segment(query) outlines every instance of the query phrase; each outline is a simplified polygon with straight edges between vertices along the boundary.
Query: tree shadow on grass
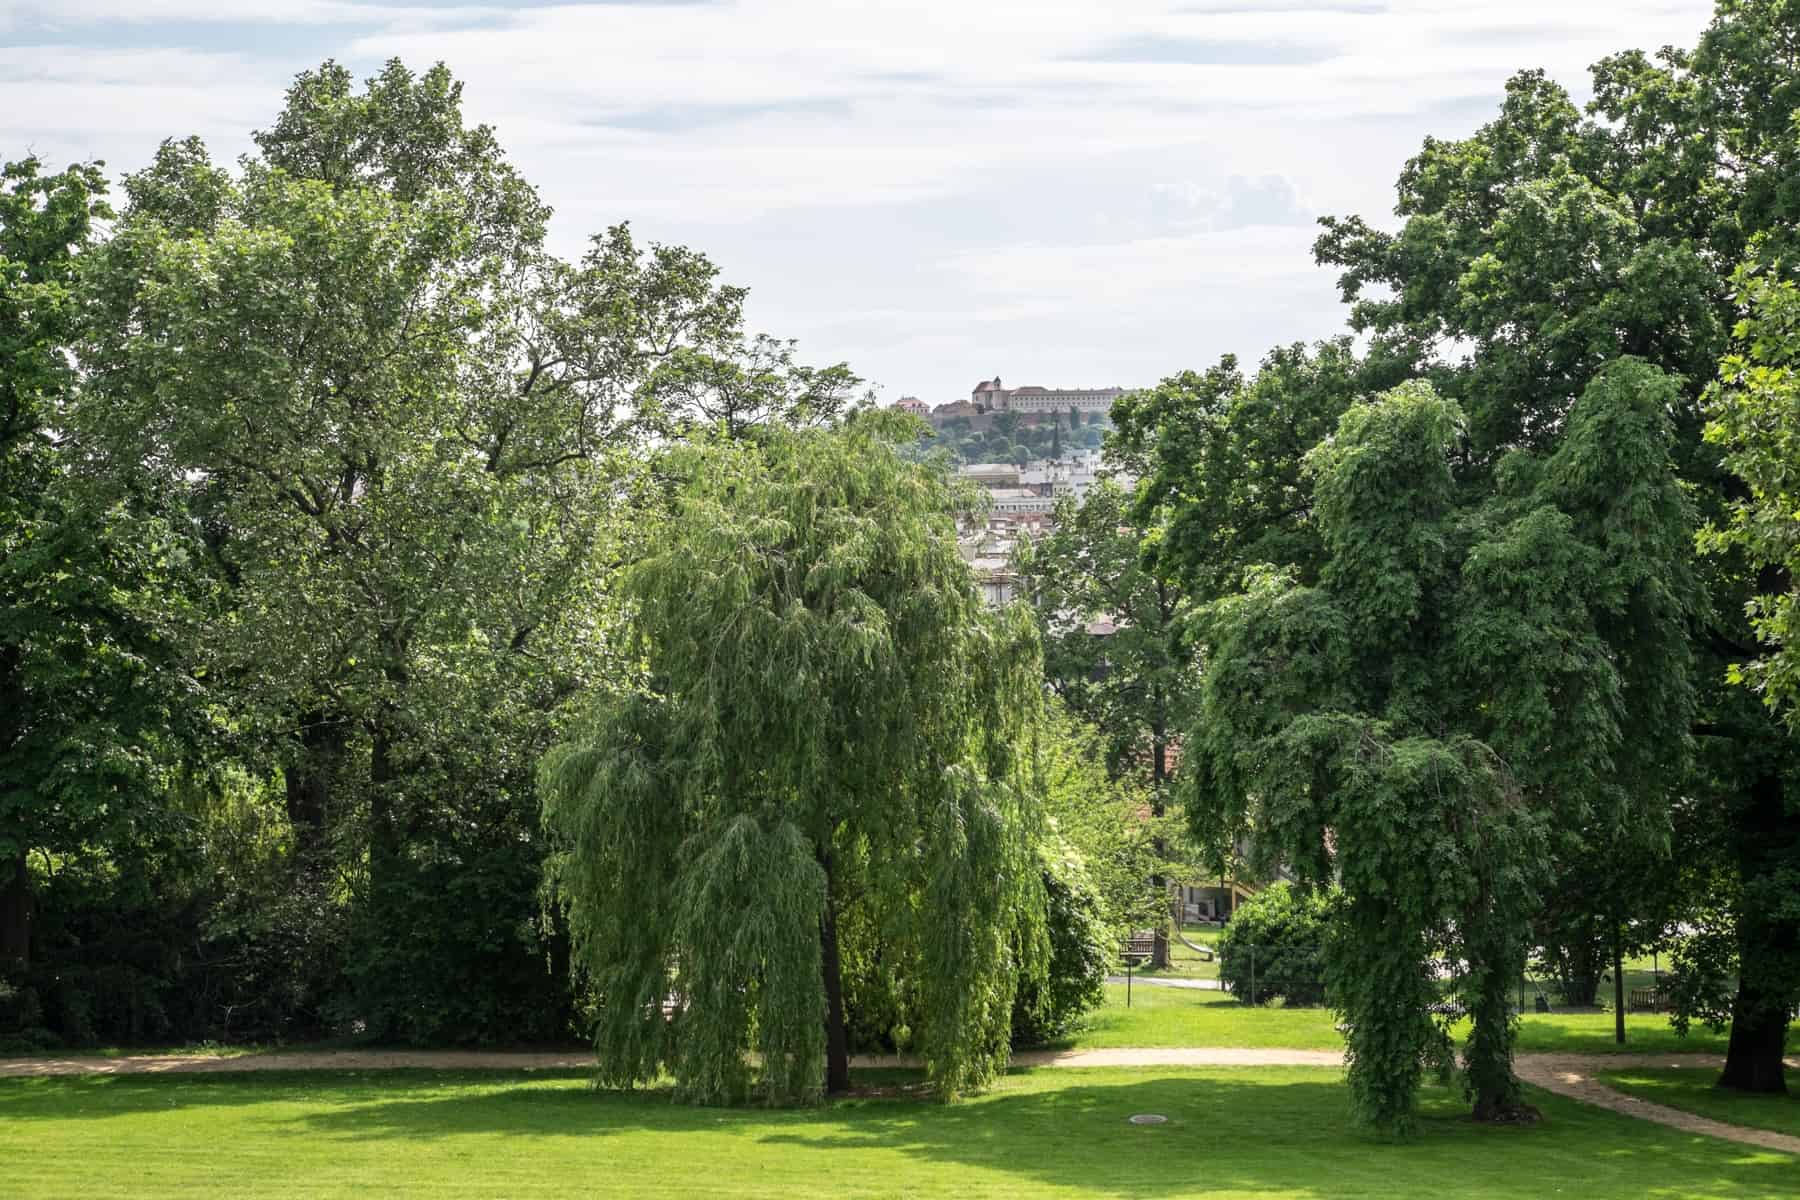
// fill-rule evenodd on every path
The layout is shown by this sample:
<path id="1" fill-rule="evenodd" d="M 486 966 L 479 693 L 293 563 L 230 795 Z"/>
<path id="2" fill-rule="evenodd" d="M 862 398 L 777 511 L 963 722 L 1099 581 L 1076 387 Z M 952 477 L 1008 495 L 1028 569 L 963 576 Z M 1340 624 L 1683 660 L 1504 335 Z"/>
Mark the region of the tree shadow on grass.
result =
<path id="1" fill-rule="evenodd" d="M 454 1142 L 462 1136 L 519 1139 L 511 1155 L 529 1160 L 534 1139 L 569 1147 L 620 1145 L 621 1158 L 681 1156 L 698 1177 L 714 1181 L 739 1168 L 783 1171 L 803 1193 L 853 1162 L 918 1161 L 923 1179 L 967 1179 L 972 1190 L 1052 1185 L 1114 1197 L 1276 1193 L 1309 1196 L 1516 1196 L 1554 1190 L 1579 1196 L 1792 1197 L 1800 1161 L 1666 1129 L 1534 1092 L 1548 1119 L 1533 1128 L 1486 1128 L 1470 1123 L 1460 1097 L 1444 1089 L 1427 1090 L 1420 1135 L 1401 1143 L 1380 1143 L 1351 1127 L 1347 1093 L 1335 1072 L 1287 1067 L 1193 1071 L 1017 1071 L 987 1095 L 950 1106 L 908 1099 L 862 1099 L 797 1110 L 699 1108 L 675 1103 L 666 1090 L 624 1095 L 591 1089 L 583 1072 L 495 1074 L 430 1072 L 338 1073 L 29 1081 L 79 1086 L 56 1103 L 38 1088 L 0 1088 L 0 1119 L 118 1115 L 196 1105 L 244 1107 L 254 1135 L 305 1138 L 315 1143 Z M 858 1083 L 902 1082 L 916 1075 L 863 1072 Z M 1127 1120 L 1140 1112 L 1164 1115 L 1166 1124 L 1138 1127 Z"/>
<path id="2" fill-rule="evenodd" d="M 1519 1194 L 1520 1185 L 1552 1182 L 1565 1193 L 1592 1196 L 1791 1196 L 1800 1165 L 1788 1156 L 1759 1154 L 1543 1095 L 1534 1096 L 1549 1118 L 1536 1128 L 1487 1128 L 1469 1122 L 1461 1098 L 1447 1088 L 1427 1090 L 1420 1134 L 1402 1143 L 1380 1143 L 1352 1127 L 1346 1090 L 1334 1071 L 1259 1068 L 1174 1074 L 1154 1071 L 1018 1071 L 989 1095 L 950 1105 L 903 1099 L 855 1099 L 808 1110 L 698 1108 L 673 1102 L 667 1090 L 628 1095 L 522 1081 L 449 1091 L 426 1080 L 404 1091 L 382 1090 L 294 1118 L 291 1126 L 313 1137 L 362 1141 L 447 1139 L 469 1132 L 510 1137 L 673 1135 L 726 1155 L 778 1153 L 785 1170 L 802 1170 L 816 1153 L 821 1169 L 850 1155 L 880 1152 L 971 1171 L 971 1177 L 1073 1187 L 1097 1195 L 1148 1197 L 1205 1192 L 1375 1197 Z M 900 1082 L 916 1075 L 858 1073 L 861 1084 Z M 1144 1112 L 1168 1117 L 1162 1125 L 1134 1126 L 1127 1118 Z"/>
<path id="3" fill-rule="evenodd" d="M 1072 1086 L 943 1108 L 930 1119 L 895 1109 L 869 1111 L 825 1134 L 769 1134 L 765 1140 L 832 1151 L 889 1145 L 917 1157 L 1018 1174 L 1103 1195 L 1130 1197 L 1204 1193 L 1390 1197 L 1516 1196 L 1551 1182 L 1562 1193 L 1592 1196 L 1793 1196 L 1800 1167 L 1791 1157 L 1753 1154 L 1711 1139 L 1687 1136 L 1543 1095 L 1533 1096 L 1551 1118 L 1536 1128 L 1494 1128 L 1472 1124 L 1459 1096 L 1447 1089 L 1428 1089 L 1419 1134 L 1405 1142 L 1381 1142 L 1353 1128 L 1342 1083 L 1322 1076 L 1246 1069 L 1189 1077 Z M 1138 1112 L 1167 1116 L 1163 1125 L 1136 1127 L 1127 1119 Z"/>
<path id="4" fill-rule="evenodd" d="M 546 1069 L 526 1071 L 452 1071 L 417 1069 L 197 1072 L 0 1078 L 0 1122 L 90 1120 L 183 1109 L 216 1108 L 250 1109 L 258 1105 L 313 1102 L 332 1110 L 474 1098 L 445 1093 L 477 1091 L 499 1107 L 554 1094 L 542 1085 L 551 1082 L 584 1085 L 593 1077 L 590 1069 Z M 586 1101 L 595 1095 L 590 1086 L 562 1088 Z"/>

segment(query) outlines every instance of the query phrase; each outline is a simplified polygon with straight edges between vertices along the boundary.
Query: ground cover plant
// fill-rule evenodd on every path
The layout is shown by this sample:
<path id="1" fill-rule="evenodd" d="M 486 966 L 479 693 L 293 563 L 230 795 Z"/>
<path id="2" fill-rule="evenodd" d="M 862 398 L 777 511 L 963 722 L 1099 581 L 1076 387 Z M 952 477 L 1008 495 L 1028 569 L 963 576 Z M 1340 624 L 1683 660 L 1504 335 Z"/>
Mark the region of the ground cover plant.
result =
<path id="1" fill-rule="evenodd" d="M 1713 1072 L 1673 1066 L 1669 1068 L 1645 1068 L 1600 1073 L 1600 1081 L 1629 1095 L 1727 1123 L 1800 1136 L 1800 1095 L 1762 1095 L 1718 1087 Z"/>
<path id="2" fill-rule="evenodd" d="M 1340 1071 L 1274 1068 L 1173 1071 L 1049 1070 L 1011 1073 L 986 1096 L 948 1106 L 895 1096 L 857 1098 L 787 1111 L 703 1108 L 672 1103 L 668 1092 L 597 1093 L 586 1074 L 303 1073 L 223 1077 L 105 1077 L 0 1081 L 0 1151 L 17 1194 L 39 1197 L 332 1196 L 354 1193 L 452 1196 L 611 1194 L 1074 1196 L 1442 1197 L 1451 1178 L 1458 1197 L 1517 1196 L 1521 1179 L 1555 1180 L 1570 1194 L 1591 1196 L 1768 1197 L 1792 1194 L 1794 1158 L 1688 1135 L 1532 1092 L 1548 1119 L 1532 1130 L 1484 1128 L 1469 1122 L 1458 1094 L 1431 1086 L 1423 1091 L 1417 1140 L 1380 1155 L 1352 1124 Z M 1162 1127 L 1133 1127 L 1126 1118 L 1146 1111 L 1170 1118 Z M 899 1088 L 920 1076 L 891 1074 L 880 1081 Z"/>

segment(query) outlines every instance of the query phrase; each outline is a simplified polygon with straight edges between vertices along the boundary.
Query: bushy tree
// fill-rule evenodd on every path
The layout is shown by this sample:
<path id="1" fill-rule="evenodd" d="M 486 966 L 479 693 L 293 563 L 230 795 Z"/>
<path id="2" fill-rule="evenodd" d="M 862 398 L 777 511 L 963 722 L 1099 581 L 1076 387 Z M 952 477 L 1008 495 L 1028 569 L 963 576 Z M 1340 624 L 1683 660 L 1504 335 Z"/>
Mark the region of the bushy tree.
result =
<path id="1" fill-rule="evenodd" d="M 734 430 L 757 418 L 831 410 L 841 381 L 796 369 L 786 348 L 743 341 L 740 290 L 721 286 L 705 258 L 677 247 L 640 247 L 623 225 L 595 238 L 580 262 L 564 262 L 544 249 L 545 205 L 507 160 L 490 129 L 463 121 L 460 87 L 441 66 L 417 75 L 394 61 L 361 87 L 336 63 L 300 75 L 281 114 L 237 172 L 215 166 L 198 140 L 165 143 L 150 167 L 126 180 L 127 210 L 85 274 L 84 380 L 67 421 L 97 486 L 178 496 L 193 519 L 189 561 L 219 584 L 197 648 L 237 728 L 280 765 L 293 841 L 294 886 L 323 899 L 351 895 L 353 951 L 340 1014 L 380 1036 L 439 1040 L 557 1033 L 566 1017 L 566 987 L 552 968 L 560 938 L 536 903 L 543 852 L 533 781 L 560 701 L 618 667 L 609 648 L 606 567 L 631 552 L 629 512 L 641 491 L 646 446 L 728 412 Z"/>
<path id="2" fill-rule="evenodd" d="M 1028 622 L 986 615 L 954 542 L 958 498 L 938 475 L 899 453 L 913 425 L 868 413 L 832 430 L 771 433 L 750 443 L 719 442 L 675 455 L 668 468 L 680 482 L 667 515 L 648 536 L 647 555 L 628 571 L 632 645 L 645 666 L 641 687 L 597 696 L 592 721 L 544 762 L 545 818 L 561 842 L 555 879 L 573 929 L 576 963 L 594 993 L 601 1079 L 623 1087 L 671 1070 L 685 1096 L 710 1103 L 741 1098 L 756 1084 L 770 1101 L 804 1101 L 849 1087 L 844 958 L 878 952 L 886 978 L 906 981 L 895 1006 L 934 1086 L 946 1096 L 984 1085 L 1005 1061 L 1019 978 L 1042 975 L 1047 951 L 1038 840 L 1042 817 L 1028 750 L 1038 719 L 1039 653 Z"/>
<path id="3" fill-rule="evenodd" d="M 1800 710 L 1791 703 L 1800 693 L 1800 602 L 1793 583 L 1800 575 L 1800 485 L 1792 465 L 1800 461 L 1800 289 L 1780 264 L 1744 267 L 1736 278 L 1746 314 L 1734 330 L 1737 348 L 1722 361 L 1717 382 L 1708 392 L 1707 440 L 1724 448 L 1724 464 L 1743 484 L 1746 494 L 1730 503 L 1729 524 L 1707 531 L 1711 546 L 1741 548 L 1759 569 L 1759 593 L 1750 602 L 1751 624 L 1765 650 L 1761 655 L 1730 667 L 1733 680 L 1749 684 L 1771 707 L 1781 706 L 1791 725 L 1800 724 Z"/>
<path id="4" fill-rule="evenodd" d="M 1176 870 L 1165 849 L 1180 836 L 1178 818 L 1173 814 L 1158 818 L 1151 815 L 1150 794 L 1141 776 L 1110 771 L 1107 766 L 1107 739 L 1097 728 L 1074 716 L 1062 702 L 1052 698 L 1038 760 L 1047 816 L 1056 837 L 1078 857 L 1099 898 L 1101 918 L 1107 929 L 1109 958 L 1132 931 L 1155 927 L 1166 918 L 1166 897 L 1152 880 Z"/>
<path id="5" fill-rule="evenodd" d="M 1189 701 L 1194 679 L 1180 642 L 1177 624 L 1179 589 L 1145 567 L 1140 554 L 1141 531 L 1132 524 L 1126 494 L 1111 481 L 1102 481 L 1079 500 L 1067 496 L 1057 502 L 1053 528 L 1043 539 L 1021 544 L 1018 566 L 1022 592 L 1037 621 L 1044 646 L 1046 680 L 1072 712 L 1101 732 L 1109 768 L 1144 785 L 1152 820 L 1165 816 L 1170 748 Z M 1168 965 L 1167 912 L 1158 912 L 1149 924 L 1156 932 L 1154 963 Z M 1166 880 L 1159 874 L 1146 881 L 1156 896 L 1166 892 Z M 1167 857 L 1167 846 L 1158 844 L 1158 857 Z M 1110 633 L 1094 632 L 1104 622 Z"/>
<path id="6" fill-rule="evenodd" d="M 1040 869 L 1045 898 L 1045 927 L 1048 943 L 1048 957 L 1043 971 L 1021 978 L 1013 1009 L 1012 1038 L 1014 1045 L 1035 1045 L 1067 1032 L 1081 1016 L 1104 1001 L 1104 984 L 1115 963 L 1119 943 L 1116 928 L 1107 921 L 1107 903 L 1089 874 L 1088 861 L 1074 844 L 1061 837 L 1045 837 L 1039 844 Z"/>
<path id="7" fill-rule="evenodd" d="M 1677 437 L 1673 452 L 1704 519 L 1723 526 L 1728 505 L 1743 489 L 1700 436 L 1705 420 L 1699 395 L 1725 352 L 1733 314 L 1729 273 L 1758 234 L 1782 243 L 1792 238 L 1797 152 L 1791 117 L 1800 88 L 1790 67 L 1799 8 L 1790 0 L 1723 0 L 1696 49 L 1617 53 L 1593 67 L 1594 98 L 1585 115 L 1562 88 L 1537 71 L 1516 76 L 1495 119 L 1464 140 L 1429 139 L 1398 178 L 1399 230 L 1386 232 L 1357 219 L 1330 219 L 1316 249 L 1320 261 L 1338 266 L 1355 327 L 1370 335 L 1374 352 L 1412 361 L 1467 412 L 1469 436 L 1456 454 L 1458 479 L 1480 487 L 1516 448 L 1554 446 L 1583 390 L 1622 357 L 1636 356 L 1683 382 L 1668 406 Z M 1716 869 L 1738 877 L 1727 893 L 1748 898 L 1790 888 L 1799 847 L 1792 782 L 1800 770 L 1800 745 L 1748 692 L 1728 685 L 1727 667 L 1758 657 L 1744 606 L 1760 593 L 1757 566 L 1736 546 L 1700 570 L 1707 593 L 1688 650 L 1701 684 L 1696 773 L 1666 756 L 1681 743 L 1634 740 L 1642 796 L 1663 808 L 1689 788 L 1734 835 L 1719 842 Z M 1714 909 L 1745 922 L 1736 935 L 1741 963 L 1724 1082 L 1753 1090 L 1781 1090 L 1783 1035 L 1794 1003 L 1800 930 L 1791 911 Z M 1607 862 L 1636 856 L 1667 827 L 1651 813 L 1649 821 L 1560 826 L 1557 856 L 1574 877 L 1600 878 Z M 1629 886 L 1607 898 L 1608 924 L 1635 901 Z"/>
<path id="8" fill-rule="evenodd" d="M 1236 907 L 1218 943 L 1220 979 L 1241 1002 L 1263 1005 L 1279 999 L 1290 1005 L 1318 1005 L 1324 1002 L 1324 946 L 1329 935 L 1330 897 L 1326 891 L 1299 889 L 1285 881 L 1276 881 Z"/>
<path id="9" fill-rule="evenodd" d="M 1349 1025 L 1350 1082 L 1359 1113 L 1378 1128 L 1407 1128 L 1423 1063 L 1450 1061 L 1447 1034 L 1433 1022 L 1435 951 L 1458 964 L 1474 1018 L 1464 1062 L 1478 1117 L 1508 1120 L 1523 1109 L 1510 1061 L 1513 1030 L 1506 989 L 1525 963 L 1525 928 L 1548 862 L 1546 826 L 1570 818 L 1569 804 L 1601 807 L 1616 819 L 1629 811 L 1628 776 L 1616 769 L 1628 725 L 1654 713 L 1664 737 L 1679 742 L 1687 720 L 1685 671 L 1638 680 L 1633 670 L 1648 660 L 1678 658 L 1687 612 L 1682 586 L 1688 514 L 1668 460 L 1667 401 L 1674 385 L 1643 364 L 1624 364 L 1590 386 L 1553 455 L 1514 457 L 1492 500 L 1465 501 L 1450 471 L 1461 413 L 1420 382 L 1347 410 L 1334 434 L 1309 454 L 1322 556 L 1316 585 L 1301 584 L 1290 568 L 1252 571 L 1246 591 L 1212 604 L 1201 628 L 1206 673 L 1185 771 L 1197 837 L 1234 840 L 1246 834 L 1266 869 L 1279 859 L 1314 886 L 1340 885 L 1343 897 L 1325 960 L 1331 999 Z"/>
<path id="10" fill-rule="evenodd" d="M 74 354 L 83 302 L 79 271 L 94 249 L 95 223 L 109 216 L 100 169 L 90 164 L 47 175 L 35 159 L 27 159 L 0 170 L 0 591 L 7 599 L 0 613 L 0 971 L 25 973 L 31 962 L 41 879 L 53 863 L 162 843 L 183 818 L 160 799 L 164 777 L 204 739 L 209 720 L 195 697 L 187 609 L 201 589 L 184 550 L 179 509 L 153 488 L 122 497 L 94 497 L 72 482 L 83 449 L 69 442 L 67 426 L 79 383 Z"/>

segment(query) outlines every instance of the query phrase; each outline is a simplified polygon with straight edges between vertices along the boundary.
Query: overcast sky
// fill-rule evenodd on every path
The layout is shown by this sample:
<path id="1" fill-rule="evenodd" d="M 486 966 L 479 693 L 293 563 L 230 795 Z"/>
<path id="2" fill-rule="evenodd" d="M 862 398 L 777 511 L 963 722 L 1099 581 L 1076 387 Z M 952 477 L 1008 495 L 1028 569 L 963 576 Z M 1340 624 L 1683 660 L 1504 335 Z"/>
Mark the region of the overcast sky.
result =
<path id="1" fill-rule="evenodd" d="M 1316 217 L 1355 213 L 1390 223 L 1394 176 L 1425 135 L 1462 136 L 1489 117 L 1514 70 L 1541 66 L 1585 99 L 1587 64 L 1614 49 L 1693 43 L 1711 12 L 1707 0 L 709 0 L 505 6 L 298 0 L 0 0 L 0 159 L 34 151 L 54 164 L 99 157 L 116 171 L 142 166 L 161 138 L 200 133 L 223 160 L 249 149 L 249 131 L 270 124 L 293 73 L 332 56 L 365 75 L 393 55 L 420 69 L 442 59 L 466 82 L 465 113 L 495 126 L 511 155 L 554 207 L 557 248 L 574 256 L 589 235 L 626 218 L 643 238 L 696 246 L 751 292 L 755 327 L 797 340 L 807 361 L 847 361 L 891 399 L 910 393 L 940 404 L 996 372 L 1009 384 L 1138 386 L 1233 351 L 1253 361 L 1271 344 L 1334 334 L 1343 320 L 1331 274 L 1310 264 Z"/>

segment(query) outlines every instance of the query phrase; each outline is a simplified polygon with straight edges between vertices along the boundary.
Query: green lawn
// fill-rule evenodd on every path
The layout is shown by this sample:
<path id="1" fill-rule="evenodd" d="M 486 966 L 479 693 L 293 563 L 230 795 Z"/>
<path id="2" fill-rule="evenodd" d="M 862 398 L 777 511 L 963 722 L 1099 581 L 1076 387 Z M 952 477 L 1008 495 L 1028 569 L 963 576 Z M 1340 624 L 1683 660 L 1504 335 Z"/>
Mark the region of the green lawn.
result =
<path id="1" fill-rule="evenodd" d="M 1082 1027 L 1054 1045 L 1063 1048 L 1172 1047 L 1186 1046 L 1333 1049 L 1343 1046 L 1332 1013 L 1323 1009 L 1251 1008 L 1222 993 L 1141 985 L 1131 988 L 1131 1007 L 1125 1007 L 1126 985 L 1107 985 L 1107 1003 L 1086 1018 Z M 1676 1035 L 1662 1014 L 1627 1014 L 1627 1043 L 1622 1047 L 1613 1042 L 1614 1020 L 1612 1013 L 1575 1012 L 1544 1014 L 1527 1013 L 1521 1018 L 1519 1045 L 1520 1052 L 1644 1053 L 1651 1052 L 1725 1052 L 1727 1037 L 1697 1026 L 1685 1039 Z M 1800 1029 L 1790 1033 L 1790 1047 L 1800 1048 Z"/>
<path id="2" fill-rule="evenodd" d="M 693 1109 L 656 1094 L 597 1094 L 579 1073 L 514 1074 L 289 1072 L 230 1076 L 135 1076 L 0 1080 L 0 1148 L 8 1196 L 69 1197 L 426 1195 L 431 1196 L 671 1195 L 744 1197 L 938 1195 L 1366 1197 L 1757 1197 L 1792 1196 L 1798 1163 L 1790 1157 L 1685 1134 L 1534 1093 L 1548 1120 L 1530 1130 L 1477 1128 L 1448 1091 L 1429 1092 L 1422 1136 L 1405 1144 L 1380 1144 L 1352 1130 L 1336 1071 L 1296 1069 L 1018 1072 L 987 1095 L 949 1106 L 908 1099 L 861 1099 L 803 1111 Z M 1136 1128 L 1125 1118 L 1144 1111 L 1168 1115 L 1167 1125 Z"/>
<path id="3" fill-rule="evenodd" d="M 1610 1086 L 1637 1097 L 1721 1121 L 1800 1136 L 1800 1095 L 1756 1096 L 1716 1088 L 1716 1069 L 1674 1068 L 1640 1069 L 1601 1073 L 1600 1079 Z"/>

